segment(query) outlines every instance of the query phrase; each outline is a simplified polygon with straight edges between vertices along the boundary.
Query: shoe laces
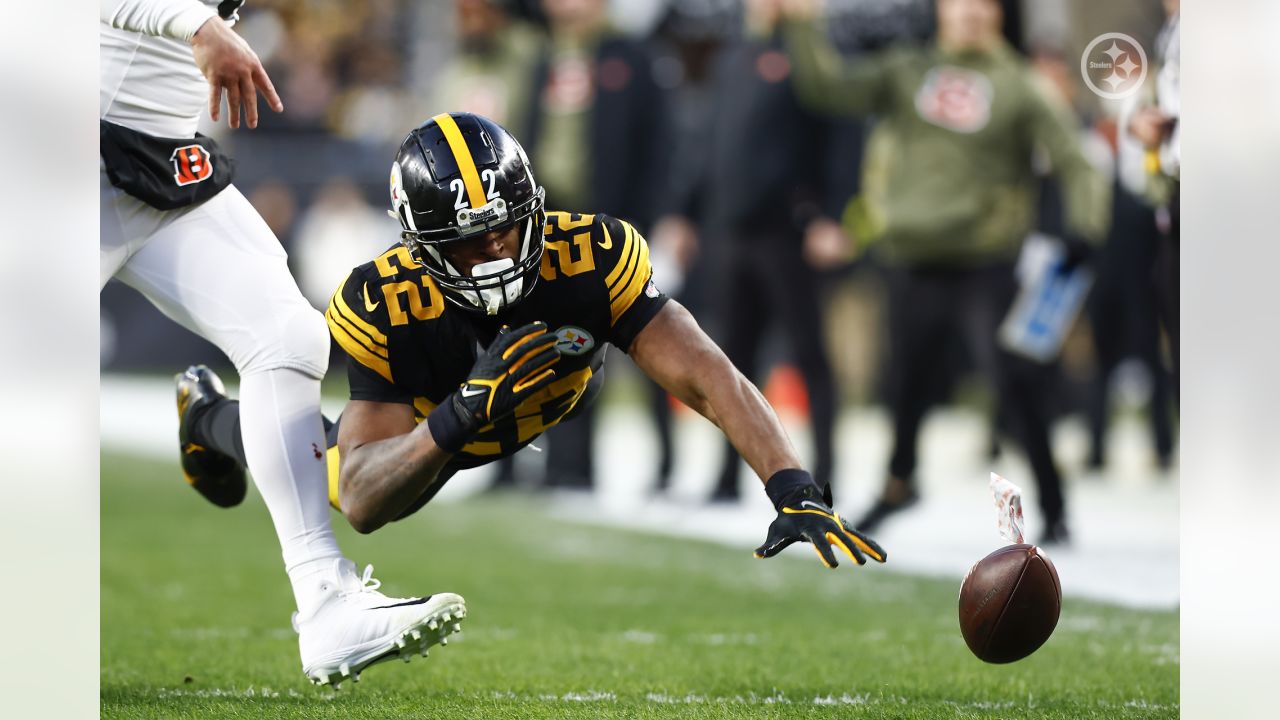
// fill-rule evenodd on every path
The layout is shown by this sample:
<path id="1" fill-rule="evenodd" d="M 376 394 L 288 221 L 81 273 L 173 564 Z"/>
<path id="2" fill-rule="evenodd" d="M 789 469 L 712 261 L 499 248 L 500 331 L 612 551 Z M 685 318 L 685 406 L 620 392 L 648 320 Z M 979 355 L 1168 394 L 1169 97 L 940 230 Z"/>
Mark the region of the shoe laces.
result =
<path id="1" fill-rule="evenodd" d="M 374 567 L 370 564 L 365 567 L 357 585 L 349 592 L 353 593 L 358 592 L 376 592 L 381 585 L 380 579 L 372 578 Z"/>

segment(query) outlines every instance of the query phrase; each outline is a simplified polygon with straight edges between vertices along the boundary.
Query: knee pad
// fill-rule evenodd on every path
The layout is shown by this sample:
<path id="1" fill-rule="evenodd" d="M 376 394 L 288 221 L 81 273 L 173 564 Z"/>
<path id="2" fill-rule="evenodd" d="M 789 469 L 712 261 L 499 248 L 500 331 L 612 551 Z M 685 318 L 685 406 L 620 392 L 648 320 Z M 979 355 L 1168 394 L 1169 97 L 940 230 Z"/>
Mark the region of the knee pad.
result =
<path id="1" fill-rule="evenodd" d="M 297 311 L 282 324 L 281 339 L 285 355 L 290 359 L 290 366 L 316 379 L 322 379 L 327 369 L 330 349 L 330 336 L 328 327 L 322 315 L 315 309 L 308 305 Z"/>
<path id="2" fill-rule="evenodd" d="M 241 357 L 231 356 L 240 375 L 283 368 L 293 369 L 315 379 L 322 379 L 327 369 L 330 346 L 328 327 L 322 315 L 299 297 L 300 302 L 289 307 L 266 309 L 265 314 L 275 321 L 263 323 L 255 334 L 252 350 Z"/>

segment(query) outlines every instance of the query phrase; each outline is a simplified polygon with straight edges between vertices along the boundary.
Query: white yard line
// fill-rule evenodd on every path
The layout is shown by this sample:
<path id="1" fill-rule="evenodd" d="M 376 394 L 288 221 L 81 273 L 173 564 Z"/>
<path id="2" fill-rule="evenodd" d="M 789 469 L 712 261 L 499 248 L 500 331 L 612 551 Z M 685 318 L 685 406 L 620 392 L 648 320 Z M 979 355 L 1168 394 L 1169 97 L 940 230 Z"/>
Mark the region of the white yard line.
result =
<path id="1" fill-rule="evenodd" d="M 751 693 L 729 696 L 707 695 L 695 693 L 671 694 L 664 692 L 647 692 L 644 697 L 646 702 L 656 705 L 730 705 L 766 706 L 770 705 L 821 706 L 895 706 L 918 705 L 918 700 L 896 695 L 876 695 L 860 692 L 809 696 L 790 696 L 783 692 L 776 691 L 769 693 Z M 159 688 L 156 692 L 157 699 L 192 698 L 218 698 L 244 700 L 281 698 L 333 699 L 338 693 L 319 691 L 300 691 L 294 688 L 278 690 L 267 687 L 250 687 L 243 688 L 197 688 L 193 687 Z M 619 704 L 619 698 L 616 692 L 594 689 L 556 693 L 519 693 L 512 691 L 495 691 L 467 696 L 488 701 L 536 702 L 553 704 L 576 703 Z M 1036 709 L 1035 696 L 1029 696 L 1025 702 L 1003 701 L 941 701 L 957 709 L 1018 711 Z M 1138 698 L 1116 703 L 1100 700 L 1095 703 L 1098 709 L 1129 708 L 1168 712 L 1178 710 L 1178 704 L 1157 704 Z M 360 692 L 358 687 L 350 690 L 342 689 L 341 694 Z"/>

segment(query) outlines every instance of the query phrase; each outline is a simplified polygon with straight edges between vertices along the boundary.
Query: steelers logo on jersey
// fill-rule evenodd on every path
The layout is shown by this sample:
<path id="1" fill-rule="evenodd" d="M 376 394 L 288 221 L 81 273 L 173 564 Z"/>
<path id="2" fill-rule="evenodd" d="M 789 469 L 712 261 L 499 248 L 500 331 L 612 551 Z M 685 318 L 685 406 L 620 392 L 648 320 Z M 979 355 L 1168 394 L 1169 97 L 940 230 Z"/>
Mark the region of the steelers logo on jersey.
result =
<path id="1" fill-rule="evenodd" d="M 559 352 L 564 355 L 582 355 L 593 349 L 595 345 L 594 338 L 585 330 L 577 326 L 567 325 L 556 330 L 555 334 L 558 339 L 556 347 Z"/>

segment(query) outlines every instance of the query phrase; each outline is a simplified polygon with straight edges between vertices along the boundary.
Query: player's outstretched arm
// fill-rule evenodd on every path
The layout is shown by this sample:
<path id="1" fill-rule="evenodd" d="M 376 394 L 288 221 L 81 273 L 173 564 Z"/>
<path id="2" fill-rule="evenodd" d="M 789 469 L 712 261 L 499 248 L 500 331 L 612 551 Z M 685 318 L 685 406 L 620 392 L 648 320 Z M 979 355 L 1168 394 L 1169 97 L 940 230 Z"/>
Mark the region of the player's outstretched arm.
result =
<path id="1" fill-rule="evenodd" d="M 755 551 L 758 557 L 770 557 L 798 540 L 811 543 L 826 566 L 837 567 L 833 546 L 846 553 L 859 566 L 869 557 L 883 563 L 887 555 L 874 541 L 850 527 L 831 507 L 830 492 L 819 489 L 808 472 L 802 470 L 797 455 L 774 412 L 755 386 L 734 367 L 717 345 L 701 329 L 691 315 L 675 301 L 669 301 L 636 337 L 629 351 L 636 364 L 652 379 L 719 427 L 760 478 L 766 479 L 765 490 L 779 512 L 763 545 Z"/>
<path id="2" fill-rule="evenodd" d="M 718 426 L 760 477 L 766 478 L 783 469 L 800 467 L 800 460 L 773 411 L 757 388 L 735 368 L 719 347 L 706 335 L 689 312 L 673 299 L 667 302 L 654 318 L 637 334 L 629 353 L 638 366 L 651 378 L 683 402 Z"/>

